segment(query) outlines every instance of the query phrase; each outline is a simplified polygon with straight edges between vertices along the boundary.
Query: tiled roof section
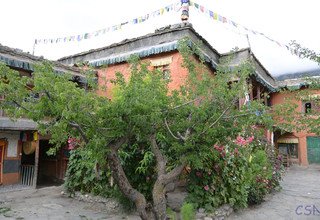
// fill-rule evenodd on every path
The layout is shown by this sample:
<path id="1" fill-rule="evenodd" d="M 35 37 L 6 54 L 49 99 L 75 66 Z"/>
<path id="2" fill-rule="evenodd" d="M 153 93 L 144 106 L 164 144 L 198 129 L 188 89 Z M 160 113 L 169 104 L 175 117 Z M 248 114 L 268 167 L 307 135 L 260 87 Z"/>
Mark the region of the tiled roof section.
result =
<path id="1" fill-rule="evenodd" d="M 5 117 L 0 117 L 0 131 L 3 130 L 35 130 L 37 129 L 37 125 L 34 121 L 27 119 L 18 119 L 14 121 L 12 119 Z"/>
<path id="2" fill-rule="evenodd" d="M 279 88 L 286 88 L 295 89 L 299 89 L 304 86 L 306 86 L 311 83 L 312 80 L 317 80 L 317 83 L 320 79 L 320 71 L 318 70 L 311 70 L 309 71 L 303 72 L 291 73 L 286 75 L 282 75 L 282 76 L 277 78 L 277 83 Z"/>
<path id="3" fill-rule="evenodd" d="M 277 81 L 292 80 L 302 78 L 318 76 L 320 76 L 320 69 L 311 69 L 311 70 L 300 72 L 291 73 L 280 75 L 282 76 L 275 77 Z"/>
<path id="4" fill-rule="evenodd" d="M 239 64 L 247 60 L 252 60 L 255 66 L 255 70 L 256 80 L 266 87 L 271 91 L 276 91 L 278 86 L 276 81 L 255 56 L 252 52 L 250 48 L 244 48 L 239 50 L 223 54 L 221 58 L 227 58 L 231 59 L 227 61 L 231 62 L 229 64 L 231 67 Z"/>
<path id="5" fill-rule="evenodd" d="M 202 52 L 204 53 L 206 61 L 211 63 L 214 68 L 220 61 L 220 59 L 228 56 L 232 57 L 231 66 L 239 64 L 242 60 L 249 59 L 255 63 L 256 70 L 255 74 L 257 81 L 264 85 L 271 91 L 276 91 L 285 86 L 293 86 L 305 84 L 305 80 L 300 77 L 306 77 L 305 73 L 288 74 L 275 79 L 256 57 L 249 47 L 228 53 L 220 54 L 200 35 L 196 32 L 190 23 L 179 23 L 181 24 L 170 25 L 159 29 L 152 33 L 132 39 L 126 39 L 120 42 L 112 44 L 108 46 L 79 53 L 61 58 L 58 61 L 70 66 L 80 63 L 87 62 L 96 67 L 124 62 L 126 62 L 129 56 L 133 54 L 139 55 L 141 58 L 153 55 L 177 50 L 178 41 L 184 37 L 188 37 L 190 41 L 195 43 L 202 42 Z M 313 72 L 310 76 L 320 76 L 320 73 Z"/>
<path id="6" fill-rule="evenodd" d="M 0 44 L 0 62 L 4 62 L 7 65 L 11 67 L 25 70 L 30 72 L 34 71 L 34 64 L 40 63 L 44 61 L 47 61 L 42 57 L 38 57 L 22 51 L 23 50 L 11 48 Z M 73 67 L 68 66 L 56 61 L 49 61 L 53 64 L 53 68 L 58 72 L 68 72 L 74 75 L 75 76 L 84 77 L 81 73 L 79 68 Z"/>
<path id="7" fill-rule="evenodd" d="M 188 37 L 192 42 L 196 43 L 200 41 L 202 42 L 202 51 L 215 66 L 218 62 L 220 55 L 209 43 L 194 30 L 191 24 L 187 23 L 188 24 L 180 23 L 182 24 L 171 25 L 161 28 L 150 34 L 131 39 L 127 39 L 117 43 L 104 47 L 87 51 L 70 56 L 64 57 L 58 60 L 66 64 L 71 65 L 81 62 L 89 61 L 95 65 L 112 64 L 126 61 L 128 54 L 132 54 L 135 50 L 140 57 L 144 57 L 164 52 L 172 51 L 177 49 L 177 45 L 172 44 L 185 37 Z"/>

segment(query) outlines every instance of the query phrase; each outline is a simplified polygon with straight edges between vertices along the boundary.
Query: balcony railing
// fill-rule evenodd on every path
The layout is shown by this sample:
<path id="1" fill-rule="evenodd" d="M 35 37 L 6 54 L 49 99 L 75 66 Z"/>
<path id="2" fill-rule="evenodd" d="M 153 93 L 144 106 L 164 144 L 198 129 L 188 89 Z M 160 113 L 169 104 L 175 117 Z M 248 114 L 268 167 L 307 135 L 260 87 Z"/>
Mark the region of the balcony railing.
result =
<path id="1" fill-rule="evenodd" d="M 20 181 L 22 185 L 32 186 L 33 185 L 34 169 L 34 165 L 21 165 L 20 170 Z"/>

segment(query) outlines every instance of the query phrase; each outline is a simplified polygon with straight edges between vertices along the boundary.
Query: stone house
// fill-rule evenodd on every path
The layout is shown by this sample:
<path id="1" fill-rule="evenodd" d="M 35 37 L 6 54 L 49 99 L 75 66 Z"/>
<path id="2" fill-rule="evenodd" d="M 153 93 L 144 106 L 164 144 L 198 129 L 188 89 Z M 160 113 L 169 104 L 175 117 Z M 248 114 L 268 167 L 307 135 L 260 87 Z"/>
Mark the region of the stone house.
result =
<path id="1" fill-rule="evenodd" d="M 257 58 L 250 48 L 242 49 L 231 53 L 221 54 L 217 51 L 201 36 L 194 30 L 191 24 L 183 23 L 162 28 L 152 33 L 135 38 L 126 40 L 104 47 L 61 58 L 57 62 L 53 62 L 54 69 L 59 72 L 68 72 L 72 73 L 76 82 L 83 85 L 85 81 L 78 68 L 74 67 L 81 63 L 88 63 L 94 67 L 97 72 L 99 85 L 106 85 L 108 89 L 104 91 L 97 91 L 101 95 L 112 97 L 110 80 L 115 78 L 115 72 L 122 72 L 127 79 L 130 75 L 128 58 L 134 54 L 139 56 L 141 60 L 150 62 L 152 67 L 162 70 L 164 77 L 170 74 L 171 81 L 169 87 L 173 89 L 184 83 L 188 71 L 181 67 L 183 57 L 178 50 L 178 41 L 187 36 L 191 42 L 202 42 L 201 47 L 209 71 L 213 74 L 222 58 L 231 57 L 230 66 L 236 65 L 245 60 L 250 59 L 255 67 L 255 72 L 248 80 L 249 90 L 248 95 L 239 101 L 239 105 L 243 105 L 247 100 L 262 99 L 266 105 L 270 106 L 282 103 L 285 95 L 278 91 L 282 88 L 295 87 L 299 90 L 307 87 L 303 78 L 305 74 L 289 74 L 280 79 L 271 75 Z M 49 137 L 43 137 L 37 134 L 35 122 L 25 119 L 19 119 L 13 122 L 6 116 L 4 112 L 0 110 L 0 184 L 12 184 L 20 182 L 34 186 L 38 183 L 45 183 L 47 179 L 62 180 L 64 177 L 68 159 L 68 149 L 64 148 L 54 157 L 48 157 L 45 153 L 50 146 L 48 142 Z M 311 163 L 320 163 L 320 138 L 307 132 L 291 133 L 285 133 L 277 131 L 270 131 L 265 129 L 265 136 L 268 141 L 275 145 L 279 151 L 289 156 L 289 162 L 304 165 Z M 18 71 L 22 75 L 31 76 L 33 71 L 33 65 L 42 62 L 43 58 L 36 57 L 18 50 L 6 47 L 0 45 L 0 61 L 6 63 L 9 67 Z M 305 111 L 312 103 L 301 100 L 297 102 L 299 106 L 298 111 Z M 320 72 L 315 72 L 313 76 L 319 76 Z M 270 96 L 265 96 L 266 92 Z"/>
<path id="2" fill-rule="evenodd" d="M 30 120 L 22 118 L 20 118 L 14 121 L 7 117 L 6 113 L 0 109 L 0 184 L 6 185 L 20 183 L 34 186 L 38 183 L 44 182 L 48 179 L 63 179 L 67 164 L 67 159 L 65 149 L 61 150 L 55 157 L 51 157 L 47 156 L 46 152 L 50 146 L 49 141 L 49 137 L 40 136 L 37 131 L 37 124 Z M 43 58 L 34 56 L 17 49 L 15 49 L 0 45 L 0 62 L 4 63 L 12 69 L 18 71 L 21 76 L 27 76 L 31 77 L 34 70 L 34 65 L 45 61 Z M 66 66 L 58 62 L 53 62 L 54 70 L 59 73 L 68 72 L 73 73 L 73 80 L 80 84 L 84 84 L 84 78 L 81 74 L 78 68 Z M 0 101 L 3 100 L 5 94 L 0 94 Z"/>
<path id="3" fill-rule="evenodd" d="M 88 63 L 96 69 L 98 73 L 98 81 L 100 85 L 104 85 L 106 81 L 114 78 L 117 71 L 122 72 L 127 79 L 129 76 L 129 65 L 127 61 L 131 54 L 136 54 L 144 61 L 149 61 L 154 68 L 159 68 L 163 71 L 164 75 L 170 73 L 171 81 L 169 85 L 170 88 L 175 88 L 184 82 L 187 73 L 185 69 L 181 67 L 182 61 L 182 56 L 177 49 L 178 41 L 186 36 L 193 42 L 202 41 L 201 49 L 205 56 L 206 61 L 210 71 L 214 73 L 218 64 L 222 58 L 232 55 L 230 65 L 236 65 L 245 60 L 250 59 L 255 66 L 255 72 L 248 82 L 251 88 L 248 95 L 250 100 L 257 99 L 263 99 L 265 104 L 269 106 L 278 104 L 283 102 L 283 95 L 280 91 L 280 89 L 299 85 L 297 89 L 301 89 L 304 82 L 302 73 L 284 75 L 285 79 L 272 76 L 249 48 L 242 49 L 235 52 L 225 54 L 221 54 L 217 51 L 201 36 L 195 31 L 190 23 L 184 23 L 161 28 L 152 33 L 132 39 L 126 40 L 104 47 L 61 58 L 59 61 L 67 65 L 73 66 L 78 63 Z M 303 165 L 307 165 L 310 163 L 320 163 L 320 138 L 306 132 L 279 134 L 283 132 L 277 132 L 265 130 L 266 139 L 276 146 L 285 156 L 290 157 L 288 164 L 297 163 Z M 111 98 L 111 83 L 106 82 L 107 90 L 99 93 Z M 299 111 L 304 111 L 306 103 L 299 101 Z M 239 104 L 243 104 L 245 99 L 244 97 Z M 314 76 L 320 75 L 318 71 Z M 270 96 L 264 96 L 265 92 Z"/>

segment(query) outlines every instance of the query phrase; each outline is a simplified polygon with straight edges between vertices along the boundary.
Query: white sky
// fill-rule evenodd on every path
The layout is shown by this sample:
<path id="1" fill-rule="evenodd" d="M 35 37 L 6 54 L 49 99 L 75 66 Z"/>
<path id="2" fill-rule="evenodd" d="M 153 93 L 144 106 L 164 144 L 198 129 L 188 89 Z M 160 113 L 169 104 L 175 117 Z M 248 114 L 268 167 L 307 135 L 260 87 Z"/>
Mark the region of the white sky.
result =
<path id="1" fill-rule="evenodd" d="M 156 10 L 177 1 L 173 0 L 119 0 L 113 1 L 103 0 L 1 0 L 0 5 L 1 11 L 0 15 L 1 25 L 0 44 L 32 52 L 34 38 L 54 38 L 80 34 L 91 32 L 124 22 Z M 292 39 L 311 49 L 320 52 L 320 31 L 319 27 L 320 19 L 320 1 L 316 0 L 240 0 L 194 0 L 198 3 L 215 12 L 251 29 L 261 32 L 277 41 L 288 44 Z M 100 36 L 78 42 L 72 42 L 55 44 L 39 45 L 35 48 L 35 55 L 41 55 L 49 59 L 54 59 L 95 48 L 106 46 L 112 43 L 153 32 L 155 28 L 180 22 L 180 12 L 173 12 L 147 21 L 141 24 L 127 25 L 120 31 L 110 32 Z M 253 51 L 265 67 L 274 75 L 314 69 L 320 66 L 308 60 L 302 60 L 292 55 L 284 48 L 260 36 L 250 35 L 250 43 Z M 236 46 L 240 48 L 249 46 L 246 39 L 239 31 L 226 24 L 211 20 L 207 16 L 193 10 L 190 13 L 190 21 L 198 32 L 221 53 L 229 51 Z"/>

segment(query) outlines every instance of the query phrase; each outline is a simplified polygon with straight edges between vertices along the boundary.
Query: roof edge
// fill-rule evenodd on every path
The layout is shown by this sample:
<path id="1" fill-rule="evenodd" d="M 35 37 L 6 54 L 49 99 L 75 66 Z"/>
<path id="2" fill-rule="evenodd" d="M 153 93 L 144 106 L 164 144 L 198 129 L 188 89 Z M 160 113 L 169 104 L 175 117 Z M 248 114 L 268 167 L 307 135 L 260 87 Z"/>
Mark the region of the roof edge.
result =
<path id="1" fill-rule="evenodd" d="M 117 43 L 114 43 L 107 46 L 102 47 L 95 49 L 93 49 L 75 54 L 68 56 L 63 57 L 58 59 L 58 61 L 62 61 L 62 62 L 68 59 L 84 56 L 89 54 L 101 51 L 115 47 L 121 46 L 130 43 L 143 39 L 150 37 L 159 35 L 170 32 L 174 32 L 184 30 L 190 30 L 207 46 L 215 53 L 219 56 L 221 56 L 219 52 L 210 45 L 207 40 L 206 40 L 198 33 L 196 31 L 193 27 L 191 23 L 177 23 L 179 24 L 170 25 L 157 29 L 156 29 L 154 33 L 150 33 L 139 37 L 128 39 L 123 40 Z"/>

